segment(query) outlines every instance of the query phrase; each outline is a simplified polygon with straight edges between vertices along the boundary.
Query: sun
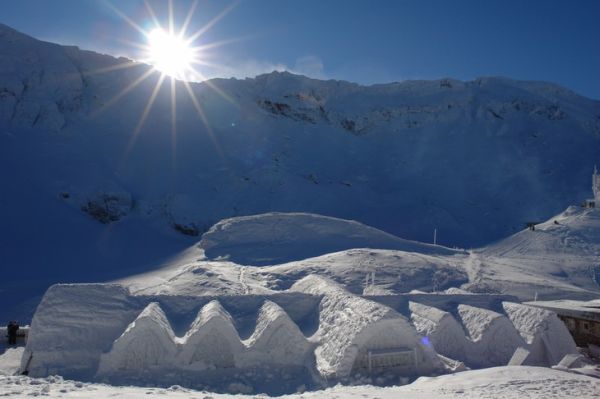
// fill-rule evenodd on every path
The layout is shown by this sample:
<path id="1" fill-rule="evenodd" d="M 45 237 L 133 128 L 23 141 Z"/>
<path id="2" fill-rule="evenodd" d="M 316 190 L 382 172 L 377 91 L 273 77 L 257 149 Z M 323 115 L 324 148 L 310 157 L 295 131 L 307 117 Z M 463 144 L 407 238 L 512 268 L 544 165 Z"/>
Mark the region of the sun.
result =
<path id="1" fill-rule="evenodd" d="M 127 158 L 150 113 L 158 95 L 164 93 L 161 89 L 165 81 L 170 81 L 172 156 L 176 160 L 177 112 L 178 89 L 185 89 L 218 154 L 222 155 L 220 146 L 194 87 L 194 82 L 203 82 L 205 86 L 211 89 L 228 101 L 235 104 L 235 101 L 215 84 L 206 78 L 199 67 L 222 68 L 217 64 L 208 61 L 211 57 L 210 50 L 232 42 L 240 40 L 240 38 L 208 43 L 198 43 L 204 34 L 235 7 L 238 2 L 233 2 L 211 20 L 191 34 L 187 32 L 199 0 L 193 1 L 183 22 L 179 26 L 174 15 L 174 0 L 163 2 L 168 8 L 168 17 L 166 22 L 158 18 L 148 1 L 144 0 L 148 18 L 140 24 L 130 18 L 108 0 L 105 4 L 121 17 L 145 39 L 145 43 L 127 42 L 140 51 L 139 57 L 133 57 L 138 61 L 126 60 L 125 62 L 91 71 L 92 74 L 108 72 L 125 68 L 139 67 L 141 63 L 150 66 L 142 69 L 141 75 L 95 111 L 96 115 L 109 109 L 126 95 L 152 76 L 157 76 L 156 84 L 142 110 L 138 123 L 132 131 L 129 143 L 123 154 L 123 159 Z M 153 26 L 148 30 L 141 26 Z"/>
<path id="2" fill-rule="evenodd" d="M 171 34 L 160 28 L 156 28 L 147 34 L 148 45 L 147 46 L 148 55 L 147 62 L 152 65 L 155 69 L 167 75 L 180 79 L 185 79 L 186 72 L 190 70 L 195 60 L 195 51 L 184 39 L 177 35 Z"/>

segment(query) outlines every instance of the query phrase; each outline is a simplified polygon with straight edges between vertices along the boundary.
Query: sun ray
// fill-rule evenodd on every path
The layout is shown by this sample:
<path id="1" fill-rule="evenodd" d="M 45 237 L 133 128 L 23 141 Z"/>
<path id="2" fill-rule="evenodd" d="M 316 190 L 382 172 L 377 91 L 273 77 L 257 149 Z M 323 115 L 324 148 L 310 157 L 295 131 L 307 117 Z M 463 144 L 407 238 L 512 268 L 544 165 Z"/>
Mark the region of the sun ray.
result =
<path id="1" fill-rule="evenodd" d="M 249 40 L 254 38 L 259 35 L 247 35 L 239 37 L 227 39 L 198 46 L 192 47 L 192 49 L 199 52 L 224 46 L 233 43 Z M 188 43 L 191 43 L 189 39 L 188 38 Z"/>
<path id="2" fill-rule="evenodd" d="M 223 64 L 219 64 L 210 62 L 205 60 L 206 59 L 197 59 L 192 62 L 193 65 L 197 65 L 206 66 L 211 68 L 220 69 L 222 70 L 227 68 L 227 66 Z M 195 71 L 192 67 L 192 71 L 194 71 L 195 73 Z"/>
<path id="3" fill-rule="evenodd" d="M 103 104 L 100 108 L 92 113 L 92 118 L 97 116 L 113 105 L 124 96 L 140 84 L 151 75 L 156 72 L 154 69 L 150 68 L 143 74 L 118 93 L 111 99 L 107 103 Z"/>
<path id="4" fill-rule="evenodd" d="M 170 77 L 171 85 L 171 134 L 172 147 L 171 149 L 172 153 L 172 157 L 173 169 L 175 166 L 176 159 L 177 135 L 177 119 L 176 96 L 176 86 L 177 82 L 174 77 Z"/>
<path id="5" fill-rule="evenodd" d="M 227 101 L 236 106 L 238 105 L 236 101 L 228 95 L 222 90 L 213 82 L 208 79 L 201 73 L 197 71 L 196 72 L 201 79 L 203 84 L 205 84 Z"/>
<path id="6" fill-rule="evenodd" d="M 119 70 L 125 69 L 137 66 L 143 66 L 143 64 L 135 61 L 129 60 L 129 61 L 114 65 L 106 67 L 83 71 L 83 75 L 90 76 L 98 74 L 106 73 L 114 71 Z"/>
<path id="7" fill-rule="evenodd" d="M 191 19 L 194 13 L 198 3 L 198 0 L 194 0 L 187 14 L 183 24 L 178 35 L 180 39 L 183 39 L 187 30 L 188 27 L 191 21 Z"/>
<path id="8" fill-rule="evenodd" d="M 126 151 L 125 156 L 127 156 L 131 150 L 148 116 L 156 98 L 162 86 L 162 84 L 166 76 L 165 74 L 161 74 L 148 101 L 142 114 L 139 121 L 134 130 Z"/>
<path id="9" fill-rule="evenodd" d="M 168 0 L 168 10 L 169 28 L 169 32 L 170 36 L 175 34 L 174 21 L 174 17 L 173 2 L 172 0 Z"/>
<path id="10" fill-rule="evenodd" d="M 146 31 L 125 14 L 121 11 L 109 1 L 105 0 L 104 3 L 110 8 L 118 15 L 122 18 L 132 27 L 137 30 L 141 33 L 145 35 Z"/>
<path id="11" fill-rule="evenodd" d="M 191 43 L 195 41 L 199 38 L 205 33 L 209 30 L 220 20 L 230 12 L 238 5 L 238 0 L 227 7 L 220 13 L 210 21 L 203 27 L 190 36 L 187 43 Z"/>
<path id="12" fill-rule="evenodd" d="M 155 27 L 159 28 L 162 26 L 161 25 L 154 11 L 148 2 L 148 0 L 144 0 L 145 7 L 153 22 L 155 26 Z"/>
<path id="13" fill-rule="evenodd" d="M 143 52 L 147 52 L 149 48 L 148 44 L 141 43 L 124 39 L 118 39 L 118 43 L 119 42 L 143 51 Z M 147 36 L 148 34 L 149 33 L 144 34 Z"/>
<path id="14" fill-rule="evenodd" d="M 223 153 L 219 143 L 210 125 L 206 115 L 199 102 L 196 96 L 191 87 L 190 83 L 186 81 L 183 81 L 184 85 L 186 88 L 194 106 L 200 118 L 206 129 L 207 133 L 213 144 L 217 153 L 221 159 L 225 159 Z"/>
<path id="15" fill-rule="evenodd" d="M 123 163 L 127 159 L 148 119 L 166 78 L 170 80 L 170 102 L 171 113 L 170 117 L 171 145 L 173 168 L 176 168 L 178 125 L 178 90 L 177 86 L 181 80 L 214 147 L 221 160 L 225 159 L 220 145 L 207 117 L 206 113 L 189 81 L 191 79 L 201 79 L 212 90 L 225 100 L 237 106 L 236 101 L 215 83 L 208 80 L 196 66 L 203 66 L 221 69 L 225 67 L 209 62 L 210 54 L 199 53 L 231 43 L 248 39 L 248 37 L 235 38 L 212 43 L 203 44 L 196 47 L 192 45 L 239 4 L 239 0 L 235 1 L 190 36 L 185 37 L 199 3 L 199 0 L 193 0 L 188 10 L 182 25 L 176 27 L 174 1 L 167 0 L 168 19 L 164 29 L 149 0 L 143 0 L 147 13 L 154 27 L 147 31 L 135 22 L 108 0 L 104 0 L 110 8 L 133 28 L 142 34 L 147 40 L 146 44 L 135 42 L 121 41 L 140 50 L 143 56 L 136 62 L 128 62 L 88 72 L 94 74 L 127 68 L 145 63 L 153 66 L 99 108 L 94 114 L 99 114 L 110 107 L 143 82 L 154 72 L 159 72 L 159 76 L 131 135 L 123 156 Z"/>

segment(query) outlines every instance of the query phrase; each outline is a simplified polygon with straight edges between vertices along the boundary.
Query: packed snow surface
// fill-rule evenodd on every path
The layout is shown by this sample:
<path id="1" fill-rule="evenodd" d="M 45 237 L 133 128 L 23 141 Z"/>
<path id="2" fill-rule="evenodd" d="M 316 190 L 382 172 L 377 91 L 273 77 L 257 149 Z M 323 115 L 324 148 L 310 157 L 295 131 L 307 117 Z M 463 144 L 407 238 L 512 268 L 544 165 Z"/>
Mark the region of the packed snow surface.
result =
<path id="1" fill-rule="evenodd" d="M 309 392 L 281 396 L 282 399 L 393 399 L 401 398 L 416 399 L 445 398 L 450 399 L 482 399 L 486 398 L 503 399 L 523 398 L 528 399 L 562 399 L 567 398 L 596 399 L 600 391 L 600 379 L 546 368 L 530 367 L 498 367 L 483 370 L 469 371 L 433 378 L 422 378 L 409 385 L 384 388 L 369 386 L 338 386 L 323 391 Z M 94 399 L 98 398 L 135 399 L 139 398 L 194 399 L 210 398 L 219 399 L 255 399 L 257 395 L 234 395 L 190 390 L 175 385 L 169 388 L 117 386 L 76 382 L 53 376 L 41 379 L 35 379 L 22 376 L 0 376 L 0 396 L 11 398 L 20 398 L 32 396 L 42 396 L 50 398 L 65 398 Z"/>

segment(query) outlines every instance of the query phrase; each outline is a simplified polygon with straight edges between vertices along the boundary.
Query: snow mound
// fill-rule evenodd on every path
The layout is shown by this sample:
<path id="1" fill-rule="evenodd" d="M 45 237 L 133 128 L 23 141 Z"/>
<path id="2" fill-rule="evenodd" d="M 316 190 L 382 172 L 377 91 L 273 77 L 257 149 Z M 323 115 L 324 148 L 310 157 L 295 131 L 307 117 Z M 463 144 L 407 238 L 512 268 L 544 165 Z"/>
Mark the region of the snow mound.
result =
<path id="1" fill-rule="evenodd" d="M 209 259 L 228 259 L 239 264 L 260 266 L 277 264 L 304 259 L 353 248 L 368 248 L 391 249 L 432 254 L 451 254 L 456 252 L 446 248 L 401 239 L 377 229 L 352 221 L 305 213 L 268 213 L 259 215 L 240 217 L 222 220 L 203 235 L 199 245 Z"/>
<path id="2" fill-rule="evenodd" d="M 504 302 L 503 307 L 508 317 L 524 339 L 528 345 L 527 349 L 531 352 L 526 361 L 526 365 L 551 366 L 558 364 L 563 357 L 568 354 L 577 353 L 576 345 L 571 335 L 565 325 L 557 316 L 554 312 L 542 309 L 516 303 Z"/>
<path id="3" fill-rule="evenodd" d="M 114 343 L 112 349 L 101 357 L 98 371 L 99 375 L 117 373 L 124 371 L 144 371 L 163 368 L 172 363 L 177 350 L 175 342 L 175 337 L 170 324 L 158 303 L 154 302 L 149 304 L 135 320 L 129 325 L 125 331 Z"/>
<path id="4" fill-rule="evenodd" d="M 244 343 L 248 347 L 250 352 L 248 356 L 251 363 L 276 364 L 288 366 L 291 365 L 302 366 L 307 364 L 308 356 L 312 346 L 297 326 L 280 306 L 270 301 L 265 301 L 260 310 L 255 330 L 251 337 Z"/>
<path id="5" fill-rule="evenodd" d="M 478 308 L 468 305 L 462 304 L 458 306 L 458 312 L 463 326 L 467 334 L 467 365 L 475 367 L 491 367 L 495 366 L 506 365 L 517 348 L 525 346 L 525 342 L 508 318 L 503 315 L 487 309 Z"/>
<path id="6" fill-rule="evenodd" d="M 452 359 L 466 361 L 466 344 L 465 333 L 462 327 L 450 313 L 436 308 L 410 301 L 409 304 L 409 309 L 411 313 L 411 319 L 418 333 L 427 338 L 437 352 Z"/>
<path id="7" fill-rule="evenodd" d="M 225 310 L 216 299 L 203 306 L 196 318 L 182 340 L 182 346 L 177 363 L 183 367 L 206 369 L 232 368 L 236 366 L 236 360 L 245 349 L 242 344 L 230 314 Z"/>
<path id="8" fill-rule="evenodd" d="M 387 306 L 351 294 L 336 284 L 324 278 L 316 276 L 308 276 L 294 284 L 291 290 L 323 296 L 320 306 L 318 334 L 320 338 L 320 344 L 315 351 L 318 370 L 327 377 L 345 378 L 355 372 L 366 372 L 367 367 L 377 369 L 378 363 L 368 359 L 374 356 L 382 363 L 387 363 L 387 369 L 396 368 L 401 375 L 421 375 L 430 373 L 442 367 L 434 352 L 430 347 L 422 345 L 416 331 L 403 316 Z"/>

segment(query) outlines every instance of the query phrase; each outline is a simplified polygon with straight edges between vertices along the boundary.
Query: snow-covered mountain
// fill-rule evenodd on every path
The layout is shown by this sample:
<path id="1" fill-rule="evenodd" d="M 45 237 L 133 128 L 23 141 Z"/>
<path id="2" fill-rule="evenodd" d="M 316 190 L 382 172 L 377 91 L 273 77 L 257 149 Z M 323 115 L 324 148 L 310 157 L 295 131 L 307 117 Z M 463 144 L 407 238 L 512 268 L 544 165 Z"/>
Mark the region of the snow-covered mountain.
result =
<path id="1" fill-rule="evenodd" d="M 199 239 L 201 234 L 223 218 L 273 212 L 309 212 L 357 221 L 409 240 L 431 241 L 434 228 L 438 228 L 438 242 L 448 246 L 474 247 L 484 245 L 521 230 L 525 222 L 544 220 L 589 196 L 589 176 L 600 155 L 600 103 L 550 83 L 516 81 L 503 78 L 482 78 L 467 82 L 448 79 L 365 86 L 339 81 L 322 81 L 285 73 L 272 73 L 245 80 L 219 79 L 188 85 L 175 82 L 176 115 L 173 121 L 170 79 L 155 91 L 159 75 L 148 66 L 71 47 L 41 42 L 0 24 L 0 178 L 3 184 L 0 199 L 0 252 L 4 273 L 0 289 L 0 300 L 9 305 L 0 316 L 22 315 L 52 281 L 93 281 L 119 278 L 174 263 L 172 259 Z M 458 271 L 452 278 L 464 284 L 468 280 Z M 481 273 L 477 259 L 473 259 L 473 273 Z M 149 110 L 144 124 L 139 124 L 145 109 Z M 154 93 L 156 100 L 151 108 L 146 107 Z"/>

